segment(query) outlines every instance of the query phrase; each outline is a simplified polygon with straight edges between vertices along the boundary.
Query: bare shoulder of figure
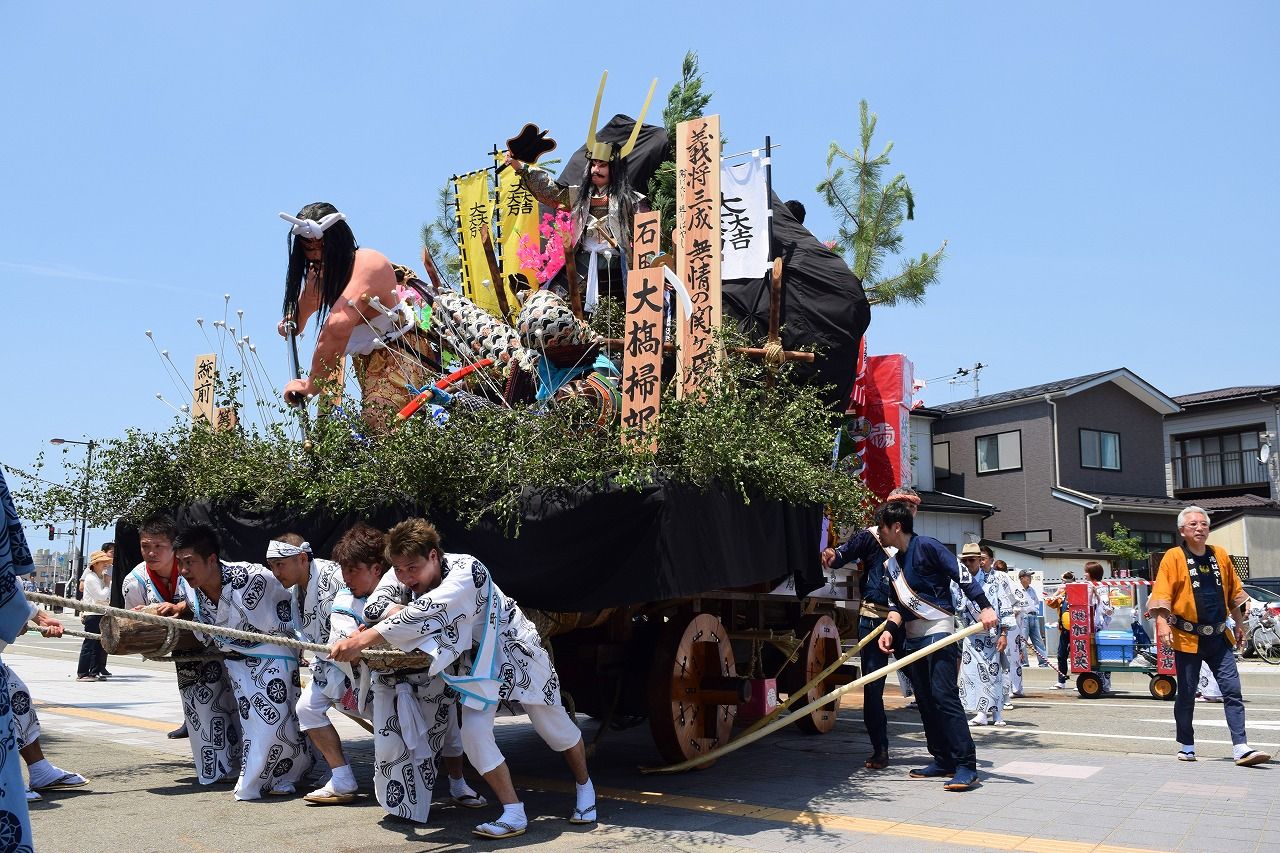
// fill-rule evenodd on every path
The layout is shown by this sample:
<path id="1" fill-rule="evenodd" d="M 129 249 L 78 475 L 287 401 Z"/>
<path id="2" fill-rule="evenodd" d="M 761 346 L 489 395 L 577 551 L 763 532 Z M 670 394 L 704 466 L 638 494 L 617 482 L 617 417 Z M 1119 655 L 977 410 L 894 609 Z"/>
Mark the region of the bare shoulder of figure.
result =
<path id="1" fill-rule="evenodd" d="M 361 248 L 357 251 L 353 265 L 352 274 L 344 293 L 349 299 L 367 293 L 381 297 L 384 304 L 391 304 L 388 300 L 393 293 L 396 282 L 395 272 L 389 260 L 381 253 L 372 249 Z"/>

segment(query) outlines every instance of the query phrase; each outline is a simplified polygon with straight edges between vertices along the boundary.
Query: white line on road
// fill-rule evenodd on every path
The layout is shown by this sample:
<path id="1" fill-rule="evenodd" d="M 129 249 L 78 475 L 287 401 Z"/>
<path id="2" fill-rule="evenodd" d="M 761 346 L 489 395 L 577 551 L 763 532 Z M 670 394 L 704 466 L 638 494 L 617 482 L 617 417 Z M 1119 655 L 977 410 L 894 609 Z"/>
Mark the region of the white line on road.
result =
<path id="1" fill-rule="evenodd" d="M 1157 741 L 1173 744 L 1173 738 L 1151 736 L 1051 730 L 1019 726 L 1012 726 L 1004 728 L 986 728 L 978 730 L 1002 734 L 1045 735 L 1126 740 Z M 891 725 L 922 728 L 922 724 L 902 721 L 890 721 Z M 1231 745 L 1230 741 L 1198 739 L 1197 743 Z M 1280 743 L 1253 743 L 1252 746 L 1280 747 Z"/>

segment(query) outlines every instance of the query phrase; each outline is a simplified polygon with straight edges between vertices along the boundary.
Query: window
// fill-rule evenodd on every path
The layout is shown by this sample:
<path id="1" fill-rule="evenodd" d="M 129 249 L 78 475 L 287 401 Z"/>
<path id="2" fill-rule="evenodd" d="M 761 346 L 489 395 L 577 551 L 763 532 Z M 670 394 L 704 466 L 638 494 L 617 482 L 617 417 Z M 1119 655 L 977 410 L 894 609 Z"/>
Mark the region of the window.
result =
<path id="1" fill-rule="evenodd" d="M 1137 538 L 1141 540 L 1143 549 L 1151 553 L 1158 554 L 1174 546 L 1174 532 L 1165 532 L 1130 530 L 1130 538 Z"/>
<path id="2" fill-rule="evenodd" d="M 977 463 L 977 470 L 979 474 L 1021 469 L 1020 431 L 1016 430 L 992 435 L 976 437 Z"/>
<path id="3" fill-rule="evenodd" d="M 1008 541 L 1047 542 L 1052 541 L 1051 530 L 1043 530 L 1015 531 L 1001 533 L 1001 540 Z"/>
<path id="4" fill-rule="evenodd" d="M 1172 462 L 1175 492 L 1187 490 L 1227 488 L 1261 485 L 1267 482 L 1266 466 L 1260 461 L 1259 452 L 1262 426 L 1247 429 L 1185 437 L 1174 437 L 1172 444 Z"/>
<path id="5" fill-rule="evenodd" d="M 950 467 L 950 459 L 949 442 L 940 442 L 932 444 L 933 454 L 934 477 L 935 481 L 949 478 L 951 474 Z"/>
<path id="6" fill-rule="evenodd" d="M 1081 467 L 1120 471 L 1120 437 L 1119 433 L 1086 429 L 1080 429 L 1080 451 Z"/>

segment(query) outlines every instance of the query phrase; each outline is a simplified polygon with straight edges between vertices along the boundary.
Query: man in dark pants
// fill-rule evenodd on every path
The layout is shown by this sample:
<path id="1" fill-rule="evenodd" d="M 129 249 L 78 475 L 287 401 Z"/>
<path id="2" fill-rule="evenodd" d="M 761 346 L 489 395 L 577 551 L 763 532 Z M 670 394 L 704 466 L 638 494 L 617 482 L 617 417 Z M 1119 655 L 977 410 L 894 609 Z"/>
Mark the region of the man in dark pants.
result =
<path id="1" fill-rule="evenodd" d="M 1174 710 L 1179 761 L 1195 761 L 1193 717 L 1202 661 L 1212 672 L 1222 695 L 1225 715 L 1233 746 L 1233 758 L 1238 766 L 1252 766 L 1270 761 L 1270 754 L 1249 748 L 1245 730 L 1245 712 L 1237 666 L 1232 646 L 1243 639 L 1244 605 L 1248 600 L 1226 549 L 1206 544 L 1210 526 L 1206 511 L 1197 506 L 1188 506 L 1178 514 L 1177 524 L 1184 543 L 1163 555 L 1148 603 L 1161 645 L 1171 645 L 1174 649 L 1178 686 Z M 1235 618 L 1234 636 L 1228 636 L 1228 613 Z"/>
<path id="2" fill-rule="evenodd" d="M 960 564 L 955 554 L 935 539 L 913 533 L 914 515 L 899 503 L 886 503 L 877 511 L 876 520 L 880 542 L 898 549 L 896 557 L 885 562 L 890 585 L 889 627 L 880 638 L 880 650 L 888 654 L 897 638 L 902 640 L 905 655 L 948 637 L 955 630 L 950 586 L 954 581 L 966 596 L 980 607 L 980 621 L 987 631 L 997 626 L 998 616 L 981 587 Z M 954 643 L 908 666 L 933 763 L 909 773 L 913 779 L 947 779 L 945 791 L 967 791 L 977 786 L 976 751 L 959 696 L 957 682 L 960 648 Z"/>
<path id="3" fill-rule="evenodd" d="M 874 527 L 863 530 L 836 548 L 826 548 L 821 555 L 823 566 L 828 569 L 838 568 L 857 560 L 861 565 L 857 572 L 861 604 L 859 614 L 858 639 L 860 640 L 877 627 L 888 616 L 889 586 L 884 569 L 888 554 L 879 540 Z M 887 718 L 883 706 L 884 679 L 878 679 L 863 686 L 863 718 L 874 753 L 863 763 L 867 769 L 884 770 L 889 764 Z M 890 654 L 881 651 L 877 642 L 869 642 L 861 651 L 862 674 L 870 673 L 887 665 Z M 890 493 L 886 501 L 907 506 L 913 517 L 920 502 L 918 494 L 911 487 L 899 487 Z"/>
<path id="4" fill-rule="evenodd" d="M 1072 572 L 1068 571 L 1062 574 L 1062 584 L 1054 595 L 1046 598 L 1045 602 L 1048 607 L 1054 608 L 1058 610 L 1057 621 L 1059 632 L 1057 652 L 1058 669 L 1056 689 L 1068 689 L 1069 662 L 1068 657 L 1070 640 L 1069 629 L 1067 622 L 1068 606 L 1066 602 L 1066 584 L 1075 581 L 1075 577 Z"/>

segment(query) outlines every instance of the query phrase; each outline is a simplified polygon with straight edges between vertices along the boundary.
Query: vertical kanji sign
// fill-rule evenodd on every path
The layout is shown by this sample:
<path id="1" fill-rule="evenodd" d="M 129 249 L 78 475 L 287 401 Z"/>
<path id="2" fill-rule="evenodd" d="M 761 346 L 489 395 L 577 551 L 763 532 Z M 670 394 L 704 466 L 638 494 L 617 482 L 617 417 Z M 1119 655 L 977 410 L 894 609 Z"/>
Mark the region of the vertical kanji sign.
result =
<path id="1" fill-rule="evenodd" d="M 677 219 L 675 233 L 677 272 L 688 290 L 692 303 L 692 315 L 682 330 L 680 344 L 681 387 L 686 393 L 696 387 L 714 360 L 714 332 L 719 326 L 721 318 L 721 181 L 719 116 L 709 116 L 678 123 L 677 128 Z"/>
<path id="2" fill-rule="evenodd" d="M 656 211 L 635 214 L 632 257 L 635 267 L 627 275 L 623 348 L 622 399 L 622 439 L 624 443 L 635 443 L 657 451 L 657 427 L 661 392 L 660 383 L 663 340 L 662 328 L 664 297 L 663 268 L 639 268 L 659 253 L 660 214 Z"/>
<path id="3" fill-rule="evenodd" d="M 207 426 L 213 426 L 215 418 L 215 398 L 217 371 L 216 353 L 196 356 L 191 410 L 192 424 L 201 423 Z"/>
<path id="4" fill-rule="evenodd" d="M 1069 609 L 1069 671 L 1074 674 L 1094 671 L 1093 663 L 1090 600 L 1090 585 L 1086 583 L 1067 583 L 1066 588 L 1066 602 Z"/>

